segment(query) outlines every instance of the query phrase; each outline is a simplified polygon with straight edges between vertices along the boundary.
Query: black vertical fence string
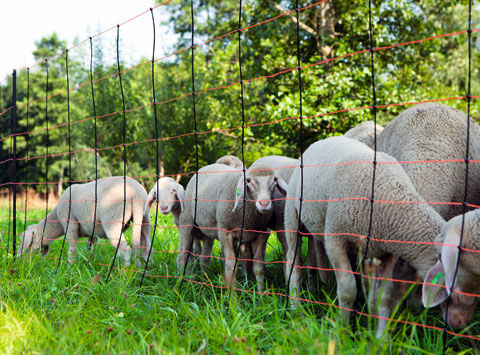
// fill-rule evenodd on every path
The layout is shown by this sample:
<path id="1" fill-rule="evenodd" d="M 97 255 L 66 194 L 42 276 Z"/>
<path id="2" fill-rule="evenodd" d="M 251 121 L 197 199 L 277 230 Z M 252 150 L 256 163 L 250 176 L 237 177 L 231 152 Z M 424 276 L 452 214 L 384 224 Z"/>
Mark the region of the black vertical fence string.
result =
<path id="1" fill-rule="evenodd" d="M 369 0 L 369 39 L 370 49 L 369 47 L 370 55 L 371 78 L 372 90 L 372 112 L 374 123 L 374 152 L 372 164 L 373 164 L 372 178 L 371 193 L 370 203 L 369 222 L 368 230 L 366 238 L 366 243 L 365 248 L 362 254 L 362 258 L 359 267 L 361 269 L 363 268 L 363 264 L 368 253 L 369 244 L 371 239 L 371 234 L 373 222 L 374 199 L 375 193 L 376 168 L 377 164 L 376 158 L 377 156 L 377 141 L 376 137 L 377 115 L 377 106 L 375 78 L 374 55 L 373 25 L 372 22 L 372 2 L 373 1 Z"/>
<path id="2" fill-rule="evenodd" d="M 153 109 L 155 124 L 155 133 L 156 155 L 156 192 L 157 190 L 156 199 L 155 222 L 150 246 L 145 266 L 143 271 L 142 276 L 140 283 L 140 288 L 142 286 L 151 256 L 153 246 L 155 239 L 156 231 L 158 220 L 158 179 L 160 178 L 159 165 L 159 153 L 158 130 L 158 120 L 156 103 L 155 80 L 155 47 L 156 39 L 155 24 L 155 20 L 152 7 L 150 10 L 152 19 L 153 31 L 153 45 L 151 65 L 152 96 Z M 149 215 L 145 216 L 150 220 L 149 219 Z"/>
<path id="3" fill-rule="evenodd" d="M 458 271 L 464 234 L 465 215 L 466 211 L 468 195 L 469 162 L 470 154 L 469 150 L 470 140 L 471 89 L 471 56 L 472 16 L 472 0 L 469 0 L 468 9 L 468 28 L 467 32 L 468 36 L 468 68 L 467 93 L 466 97 L 467 103 L 467 119 L 466 136 L 465 159 L 465 171 L 464 192 L 461 228 L 459 243 L 457 247 L 458 249 L 458 255 L 455 266 L 452 283 L 449 285 L 444 285 L 451 290 L 446 301 L 445 320 L 443 331 L 443 352 L 445 353 L 446 349 L 448 318 L 450 307 L 452 292 L 453 292 Z"/>
<path id="4" fill-rule="evenodd" d="M 196 112 L 195 89 L 195 81 L 194 58 L 194 41 L 195 29 L 193 0 L 190 1 L 191 21 L 191 72 L 192 94 L 193 119 L 194 123 L 195 148 L 196 152 L 195 184 L 194 212 L 194 217 L 192 234 L 195 235 L 195 228 L 198 228 L 196 224 L 197 211 L 198 193 L 198 172 L 199 168 L 198 155 L 198 143 L 197 120 Z M 181 291 L 183 284 L 186 271 L 189 260 L 193 247 L 194 237 L 192 237 L 190 245 L 187 251 L 187 255 L 182 274 L 182 279 L 180 284 L 179 291 Z"/>
<path id="5" fill-rule="evenodd" d="M 242 128 L 241 145 L 243 180 L 243 207 L 239 241 L 237 250 L 236 251 L 234 267 L 232 273 L 232 281 L 236 270 L 239 255 L 243 238 L 245 223 L 246 196 L 247 192 L 246 173 L 244 153 L 244 149 L 245 141 L 244 137 L 245 119 L 244 92 L 243 79 L 242 68 L 242 64 L 241 29 L 242 4 L 242 0 L 240 0 L 239 3 L 238 34 L 238 53 L 239 67 L 240 89 L 240 98 L 241 104 L 242 122 L 241 126 Z"/>
<path id="6" fill-rule="evenodd" d="M 90 74 L 91 94 L 93 110 L 94 124 L 94 151 L 95 173 L 95 181 L 94 204 L 94 208 L 93 221 L 92 232 L 89 238 L 88 249 L 91 250 L 94 241 L 96 221 L 98 200 L 98 160 L 97 162 L 98 155 L 97 148 L 98 150 L 97 133 L 97 118 L 95 100 L 94 90 L 93 71 L 93 52 L 92 37 L 89 37 L 90 45 Z"/>
<path id="7" fill-rule="evenodd" d="M 12 173 L 13 177 L 13 185 L 12 187 L 13 191 L 12 195 L 13 201 L 13 208 L 12 231 L 12 251 L 13 257 L 15 257 L 16 249 L 16 232 L 17 212 L 16 207 L 17 183 L 17 162 L 16 147 L 16 143 L 17 135 L 16 137 L 17 117 L 17 107 L 16 103 L 17 99 L 17 75 L 16 70 L 13 70 L 12 79 L 12 108 L 12 124 L 13 146 L 13 169 Z"/>
<path id="8" fill-rule="evenodd" d="M 12 213 L 11 203 L 12 199 L 12 176 L 10 176 L 10 182 L 8 186 L 8 212 L 9 218 L 8 222 L 7 235 L 7 246 L 6 253 L 8 257 L 9 251 L 10 241 L 10 233 L 11 229 Z M 13 137 L 11 137 L 10 140 L 9 149 L 8 147 L 9 151 L 8 153 L 10 157 L 13 153 Z M 13 169 L 9 170 L 13 172 Z M 12 162 L 13 164 L 13 159 Z"/>
<path id="9" fill-rule="evenodd" d="M 296 48 L 298 80 L 299 98 L 299 110 L 300 132 L 300 174 L 301 180 L 298 217 L 298 225 L 296 233 L 295 253 L 294 254 L 287 281 L 287 290 L 289 290 L 293 268 L 295 267 L 296 257 L 302 239 L 301 230 L 302 222 L 301 222 L 303 199 L 304 186 L 303 161 L 303 149 L 304 151 L 303 142 L 303 116 L 302 93 L 301 59 L 300 52 L 300 41 L 299 18 L 299 7 L 298 0 L 295 1 L 296 20 Z M 288 304 L 288 296 L 286 299 L 286 304 Z"/>
<path id="10" fill-rule="evenodd" d="M 69 195 L 69 201 L 68 214 L 64 238 L 63 238 L 61 247 L 60 254 L 56 268 L 55 273 L 56 274 L 60 265 L 62 258 L 66 239 L 67 239 L 69 229 L 71 212 L 72 196 L 71 186 L 72 184 L 71 154 L 71 139 L 70 104 L 69 76 L 69 72 L 68 55 L 69 51 L 68 48 L 65 52 L 65 60 L 66 82 L 67 104 L 67 114 L 68 140 L 68 153 L 69 164 L 68 173 Z"/>
<path id="11" fill-rule="evenodd" d="M 119 52 L 120 25 L 117 25 L 116 54 L 117 52 L 117 71 L 118 75 L 121 94 L 122 101 L 123 123 L 123 187 L 123 191 L 124 195 L 123 204 L 123 209 L 122 224 L 120 230 L 120 234 L 113 259 L 111 263 L 109 272 L 106 279 L 107 283 L 113 269 L 114 265 L 122 239 L 123 232 L 123 228 L 125 224 L 126 202 L 126 115 L 125 100 L 122 80 L 121 71 Z"/>
<path id="12" fill-rule="evenodd" d="M 28 208 L 27 210 L 28 198 L 28 178 L 29 144 L 29 137 L 28 133 L 25 137 L 26 146 L 25 175 L 25 185 L 24 220 L 24 233 L 27 226 L 27 214 Z M 30 68 L 27 68 L 27 93 L 26 116 L 26 132 L 29 132 L 30 105 Z M 20 249 L 23 250 L 23 237 L 22 240 Z"/>
<path id="13" fill-rule="evenodd" d="M 48 165 L 49 157 L 48 149 L 49 143 L 49 137 L 48 114 L 48 94 L 49 78 L 49 74 L 48 59 L 45 60 L 46 74 L 45 99 L 45 117 L 46 129 L 45 162 L 45 192 L 46 198 L 45 217 L 43 229 L 41 239 L 41 246 L 43 246 L 43 241 L 47 223 L 48 221 L 48 204 L 49 200 L 48 195 L 48 171 L 49 163 Z"/>

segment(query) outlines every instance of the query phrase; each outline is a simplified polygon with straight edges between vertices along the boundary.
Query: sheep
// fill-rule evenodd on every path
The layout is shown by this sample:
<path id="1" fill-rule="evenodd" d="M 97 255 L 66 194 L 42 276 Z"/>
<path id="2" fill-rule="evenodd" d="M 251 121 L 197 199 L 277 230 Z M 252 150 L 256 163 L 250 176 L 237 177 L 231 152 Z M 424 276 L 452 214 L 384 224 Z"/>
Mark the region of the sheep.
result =
<path id="1" fill-rule="evenodd" d="M 115 248 L 121 238 L 119 253 L 126 266 L 130 266 L 131 249 L 126 242 L 123 233 L 132 222 L 132 245 L 142 257 L 146 261 L 150 247 L 150 223 L 148 215 L 148 210 L 144 208 L 147 197 L 145 189 L 135 180 L 131 178 L 125 178 L 126 195 L 125 216 L 123 221 L 124 202 L 124 178 L 120 177 L 97 179 L 97 205 L 94 234 L 93 232 L 95 195 L 95 182 L 71 185 L 61 196 L 58 203 L 42 221 L 35 225 L 30 225 L 22 236 L 22 244 L 17 254 L 18 258 L 27 252 L 42 249 L 42 255 L 46 255 L 49 250 L 50 243 L 61 236 L 66 234 L 66 238 L 69 243 L 68 258 L 69 263 L 74 262 L 79 237 L 89 237 L 93 234 L 102 238 L 108 238 Z M 140 260 L 136 259 L 136 267 L 142 267 Z"/>
<path id="2" fill-rule="evenodd" d="M 165 215 L 172 214 L 175 225 L 179 227 L 180 215 L 184 207 L 185 191 L 182 185 L 169 177 L 161 177 L 155 184 L 148 194 L 147 202 L 145 208 L 145 213 L 150 209 L 153 202 L 158 201 L 161 213 Z M 213 240 L 205 236 L 200 231 L 196 230 L 194 240 L 194 252 L 195 254 L 199 253 L 208 257 L 200 259 L 202 260 L 201 266 L 204 271 L 206 267 L 210 266 L 211 257 L 211 251 L 213 247 Z M 202 247 L 201 242 L 203 242 L 203 249 Z"/>
<path id="3" fill-rule="evenodd" d="M 346 137 L 333 137 L 312 144 L 304 153 L 304 164 L 302 221 L 309 232 L 324 235 L 323 240 L 328 258 L 334 269 L 337 282 L 337 293 L 342 316 L 348 323 L 350 310 L 358 292 L 348 253 L 349 247 L 365 249 L 366 238 L 359 238 L 368 234 L 370 215 L 370 201 L 372 190 L 373 161 L 374 151 L 365 144 Z M 376 258 L 382 260 L 382 264 L 377 268 L 379 277 L 391 278 L 395 263 L 399 257 L 409 263 L 423 279 L 436 260 L 435 248 L 428 244 L 415 244 L 388 242 L 398 240 L 406 242 L 433 242 L 445 223 L 441 216 L 430 206 L 424 203 L 407 203 L 424 201 L 416 191 L 412 183 L 398 162 L 388 154 L 379 152 L 377 156 L 377 163 L 375 181 L 375 200 L 382 201 L 408 202 L 404 203 L 378 202 L 374 204 L 371 231 L 371 237 L 378 240 L 370 240 L 366 258 Z M 285 230 L 297 231 L 300 190 L 300 169 L 296 168 L 290 180 L 285 211 Z M 377 328 L 377 338 L 383 334 L 392 310 L 392 282 L 386 282 L 378 309 L 379 318 Z M 295 254 L 296 233 L 288 232 L 286 236 L 288 247 L 287 262 L 300 261 L 299 248 Z M 299 277 L 301 268 L 294 267 L 292 271 L 290 290 L 291 296 L 296 297 L 300 289 Z"/>
<path id="4" fill-rule="evenodd" d="M 454 205 L 447 204 L 453 202 L 463 202 L 464 198 L 466 146 L 467 117 L 464 113 L 448 106 L 436 103 L 423 103 L 407 109 L 389 123 L 379 135 L 377 141 L 377 150 L 387 153 L 401 162 L 414 162 L 401 164 L 405 171 L 410 178 L 418 193 L 428 202 L 448 203 L 431 205 L 446 221 L 462 213 L 463 208 L 460 204 Z M 468 193 L 468 202 L 478 205 L 480 201 L 480 164 L 469 164 Z M 470 133 L 469 160 L 480 160 L 480 126 L 470 119 Z M 459 160 L 454 162 L 434 162 L 440 160 Z"/>
<path id="5" fill-rule="evenodd" d="M 295 167 L 299 166 L 300 162 L 299 160 L 283 156 L 268 156 L 257 159 L 249 168 L 249 170 L 257 170 L 259 165 L 263 165 L 267 166 L 277 174 L 282 177 L 284 181 L 288 184 Z M 281 192 L 275 189 L 273 196 L 274 201 L 273 206 L 274 210 L 271 222 L 269 224 L 269 228 L 276 231 L 277 237 L 281 243 L 285 258 L 287 254 L 287 244 L 285 239 L 284 224 L 284 219 L 285 199 Z M 326 260 L 325 253 L 319 253 L 315 254 L 312 238 L 309 238 L 308 255 L 306 263 L 309 266 L 317 266 L 320 268 L 324 268 L 328 267 L 328 261 Z M 308 281 L 309 287 L 313 294 L 314 286 L 313 282 L 314 278 L 314 269 L 308 269 L 309 283 Z M 325 271 L 319 270 L 319 275 L 324 283 L 327 279 L 327 275 Z M 318 260 L 315 260 L 316 255 Z"/>
<path id="6" fill-rule="evenodd" d="M 245 210 L 244 227 L 242 242 L 251 242 L 253 247 L 255 260 L 263 261 L 265 257 L 265 250 L 268 233 L 262 233 L 267 227 L 272 215 L 272 202 L 273 190 L 277 188 L 286 194 L 287 185 L 285 181 L 266 166 L 258 164 L 257 171 L 246 170 L 246 181 L 242 171 L 238 171 L 234 167 L 222 164 L 214 164 L 203 167 L 189 182 L 185 190 L 186 202 L 180 217 L 180 236 L 179 251 L 187 250 L 191 244 L 193 234 L 195 195 L 196 186 L 198 177 L 198 192 L 196 226 L 207 236 L 220 241 L 225 259 L 224 267 L 225 281 L 228 287 L 233 287 L 236 279 L 234 272 L 236 241 L 240 238 L 242 224 L 243 210 Z M 264 267 L 262 263 L 254 263 L 253 267 L 257 282 L 258 289 L 262 291 L 264 283 Z M 187 259 L 187 253 L 179 253 L 177 257 L 177 271 L 183 270 Z M 246 193 L 246 201 L 244 206 L 242 197 Z M 244 190 L 245 184 L 248 191 Z"/>
<path id="7" fill-rule="evenodd" d="M 474 251 L 480 251 L 480 241 L 478 234 L 480 227 L 480 208 L 465 214 L 464 230 L 462 242 L 462 248 L 467 248 L 459 252 L 460 239 L 462 224 L 462 215 L 455 217 L 447 222 L 435 241 L 440 245 L 436 248 L 440 253 L 439 259 L 435 265 L 430 268 L 425 278 L 422 288 L 422 300 L 425 307 L 431 307 L 441 304 L 445 321 L 455 328 L 464 327 L 469 323 L 475 308 L 478 297 L 470 296 L 464 293 L 476 294 L 480 294 L 480 261 L 479 254 Z M 458 269 L 455 279 L 454 289 L 463 293 L 451 292 L 450 288 L 453 282 L 457 261 Z M 448 316 L 446 312 L 446 299 L 451 295 L 451 300 L 448 307 Z"/>
<path id="8" fill-rule="evenodd" d="M 377 123 L 376 126 L 373 121 L 366 121 L 354 127 L 347 131 L 344 135 L 346 137 L 352 138 L 364 143 L 373 149 L 374 148 L 375 134 L 375 130 L 376 132 L 377 140 L 379 135 L 383 130 L 383 127 Z"/>

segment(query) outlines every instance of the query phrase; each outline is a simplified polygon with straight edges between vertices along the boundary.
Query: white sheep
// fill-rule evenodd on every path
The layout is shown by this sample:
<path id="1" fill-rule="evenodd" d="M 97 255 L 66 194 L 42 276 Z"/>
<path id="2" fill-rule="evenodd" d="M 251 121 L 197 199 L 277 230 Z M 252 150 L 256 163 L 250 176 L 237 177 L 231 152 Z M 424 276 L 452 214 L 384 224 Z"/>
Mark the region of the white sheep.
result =
<path id="1" fill-rule="evenodd" d="M 402 163 L 402 167 L 410 178 L 418 193 L 428 202 L 434 202 L 441 203 L 432 205 L 444 219 L 448 220 L 462 213 L 463 209 L 461 203 L 464 199 L 466 145 L 467 123 L 467 117 L 463 112 L 445 105 L 434 103 L 424 103 L 412 107 L 406 110 L 388 124 L 378 137 L 377 142 L 377 150 L 388 153 Z M 480 164 L 469 164 L 468 194 L 467 198 L 468 202 L 476 205 L 480 204 Z M 470 119 L 470 135 L 469 160 L 480 160 L 480 126 Z M 455 201 L 458 205 L 450 205 L 450 203 Z"/>
<path id="2" fill-rule="evenodd" d="M 29 226 L 22 237 L 22 243 L 16 256 L 20 256 L 29 251 L 42 250 L 42 255 L 46 255 L 52 241 L 66 234 L 66 239 L 69 243 L 68 258 L 69 262 L 74 262 L 79 237 L 89 237 L 93 234 L 101 238 L 108 238 L 115 248 L 121 238 L 120 247 L 118 253 L 128 267 L 130 265 L 131 249 L 126 242 L 123 232 L 132 222 L 132 248 L 137 250 L 146 262 L 150 245 L 150 223 L 145 204 L 147 197 L 145 189 L 135 180 L 131 178 L 125 178 L 126 195 L 125 196 L 126 204 L 123 203 L 124 199 L 124 177 L 118 177 L 105 178 L 97 180 L 97 205 L 94 234 L 93 232 L 95 196 L 95 181 L 83 184 L 74 184 L 65 190 L 58 203 L 44 219 L 37 224 Z M 137 257 L 136 266 L 141 268 L 141 262 Z M 125 205 L 125 217 L 123 221 L 124 205 Z M 70 200 L 70 188 L 71 190 L 71 203 Z"/>
<path id="3" fill-rule="evenodd" d="M 266 242 L 268 237 L 267 227 L 272 215 L 272 204 L 273 190 L 277 188 L 286 193 L 287 183 L 266 166 L 258 166 L 259 171 L 253 171 L 247 170 L 245 181 L 243 172 L 231 166 L 220 164 L 213 164 L 204 167 L 198 171 L 198 175 L 191 179 L 187 186 L 185 194 L 186 200 L 185 207 L 180 216 L 180 241 L 178 251 L 188 250 L 193 237 L 194 212 L 196 181 L 198 176 L 198 194 L 196 223 L 201 232 L 213 239 L 218 239 L 221 243 L 223 255 L 226 259 L 224 271 L 226 284 L 230 287 L 234 286 L 235 278 L 234 269 L 236 250 L 241 232 L 243 212 L 243 194 L 246 193 L 245 220 L 242 242 L 251 242 L 254 253 L 253 259 L 263 261 L 265 257 Z M 258 289 L 264 289 L 264 265 L 260 262 L 255 262 L 253 267 L 257 282 Z M 179 273 L 183 270 L 187 257 L 187 253 L 179 253 L 177 260 L 177 266 Z M 247 191 L 243 190 L 246 183 Z"/>
<path id="4" fill-rule="evenodd" d="M 163 177 L 158 180 L 149 192 L 145 209 L 145 213 L 150 210 L 152 203 L 158 200 L 160 212 L 165 215 L 172 214 L 175 225 L 179 227 L 180 215 L 184 207 L 185 191 L 182 185 L 169 177 Z M 195 230 L 194 247 L 194 254 L 199 254 L 207 256 L 201 259 L 202 263 L 201 264 L 203 270 L 210 265 L 211 259 L 211 251 L 213 247 L 213 240 L 207 237 L 197 230 Z"/>
<path id="5" fill-rule="evenodd" d="M 257 170 L 259 165 L 266 166 L 271 169 L 288 184 L 293 173 L 295 167 L 299 166 L 300 160 L 282 156 L 267 156 L 257 159 L 249 168 L 249 170 Z M 272 219 L 269 224 L 269 228 L 276 231 L 277 237 L 281 243 L 285 258 L 287 254 L 287 245 L 285 237 L 284 226 L 285 197 L 277 188 L 273 195 L 273 214 Z M 306 265 L 321 268 L 328 268 L 328 263 L 325 253 L 315 253 L 314 247 L 312 242 L 313 238 L 308 238 L 308 255 Z M 309 284 L 309 288 L 313 293 L 314 287 L 314 281 L 315 269 L 308 269 Z M 318 274 L 324 283 L 327 279 L 327 272 L 318 269 Z"/>
<path id="6" fill-rule="evenodd" d="M 318 239 L 324 241 L 326 251 L 336 275 L 338 300 L 344 320 L 349 320 L 350 312 L 357 294 L 356 284 L 348 252 L 365 247 L 366 239 L 361 237 L 367 235 L 369 227 L 374 151 L 365 144 L 346 137 L 334 137 L 312 144 L 304 153 L 304 165 L 302 221 L 309 232 L 321 234 Z M 399 257 L 408 262 L 423 279 L 436 260 L 436 255 L 434 245 L 399 243 L 390 241 L 433 242 L 445 222 L 429 204 L 419 203 L 424 201 L 415 190 L 414 186 L 398 162 L 386 153 L 377 153 L 377 164 L 375 180 L 375 200 L 380 201 L 374 203 L 371 233 L 371 238 L 378 239 L 370 241 L 366 258 L 377 258 L 383 262 L 377 269 L 379 277 L 391 278 L 395 263 Z M 300 192 L 300 169 L 296 168 L 290 181 L 285 212 L 285 230 L 297 230 Z M 377 312 L 380 317 L 389 318 L 392 310 L 392 302 L 393 282 L 386 282 Z M 291 264 L 295 258 L 297 265 L 300 260 L 299 249 L 295 255 L 296 233 L 287 233 L 288 252 L 287 261 Z M 294 267 L 290 287 L 290 293 L 294 298 L 300 290 L 300 268 Z M 377 336 L 382 336 L 388 322 L 383 319 L 378 319 Z"/>
<path id="7" fill-rule="evenodd" d="M 460 237 L 461 233 L 462 215 L 455 217 L 447 222 L 435 241 L 441 245 L 436 247 L 440 254 L 439 259 L 426 275 L 422 289 L 422 299 L 425 307 L 432 307 L 442 303 L 443 317 L 453 328 L 466 327 L 470 321 L 476 305 L 478 297 L 471 296 L 465 293 L 480 295 L 480 248 L 480 239 L 478 234 L 480 230 L 480 208 L 465 214 L 464 232 L 462 242 L 462 249 L 459 254 Z M 455 279 L 454 289 L 459 292 L 449 290 L 452 285 L 457 261 L 458 269 Z M 451 300 L 448 309 L 448 318 L 446 312 L 446 299 L 450 294 Z"/>
<path id="8" fill-rule="evenodd" d="M 374 148 L 375 132 L 378 139 L 379 134 L 383 131 L 383 127 L 377 123 L 376 126 L 374 121 L 366 121 L 354 127 L 347 131 L 344 135 L 346 137 L 352 138 L 364 143 L 373 149 Z"/>

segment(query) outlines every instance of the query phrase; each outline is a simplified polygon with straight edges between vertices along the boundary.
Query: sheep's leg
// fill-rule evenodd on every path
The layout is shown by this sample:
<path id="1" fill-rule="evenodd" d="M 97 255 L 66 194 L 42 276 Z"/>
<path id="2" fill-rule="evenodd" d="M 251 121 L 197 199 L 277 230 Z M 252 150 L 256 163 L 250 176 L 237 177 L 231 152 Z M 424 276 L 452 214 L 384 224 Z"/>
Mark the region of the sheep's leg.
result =
<path id="1" fill-rule="evenodd" d="M 380 297 L 378 304 L 377 314 L 379 317 L 377 321 L 377 331 L 376 333 L 377 339 L 382 337 L 387 327 L 388 321 L 391 315 L 394 299 L 392 295 L 393 289 L 393 282 L 388 280 L 375 280 L 372 284 L 375 288 L 371 294 L 373 294 L 373 306 L 375 307 L 378 297 Z M 378 272 L 378 277 L 385 278 L 392 278 L 395 264 L 398 258 L 394 256 L 390 256 L 383 260 L 381 265 L 377 268 Z"/>
<path id="2" fill-rule="evenodd" d="M 348 250 L 346 240 L 343 238 L 334 236 L 336 237 L 325 237 L 325 247 L 328 257 L 331 262 L 334 269 L 337 283 L 337 292 L 340 309 L 340 313 L 346 323 L 349 324 L 350 314 L 352 312 L 347 309 L 351 309 L 356 298 L 357 292 L 356 282 L 348 255 Z M 331 233 L 330 231 L 326 232 L 327 233 Z"/>
<path id="3" fill-rule="evenodd" d="M 246 274 L 246 279 L 252 278 L 254 276 L 253 265 L 254 254 L 252 244 L 252 242 L 246 242 L 241 245 L 241 254 L 242 252 L 241 258 L 246 259 L 243 263 L 244 267 L 244 270 Z"/>
<path id="4" fill-rule="evenodd" d="M 116 248 L 118 246 L 118 254 L 124 262 L 125 266 L 130 266 L 131 256 L 131 249 L 127 243 L 123 234 L 122 229 L 121 222 L 115 222 L 113 223 L 104 223 L 103 226 L 106 234 L 111 244 Z"/>
<path id="5" fill-rule="evenodd" d="M 191 251 L 190 249 L 192 245 L 193 239 L 193 226 L 187 223 L 180 228 L 180 239 L 178 247 L 177 264 L 177 273 L 183 273 L 184 268 L 188 274 L 188 270 L 185 267 L 189 258 L 187 254 Z"/>
<path id="6" fill-rule="evenodd" d="M 234 287 L 236 278 L 235 259 L 234 234 L 233 232 L 227 232 L 220 229 L 218 234 L 222 249 L 224 258 L 225 258 L 224 267 L 225 282 L 228 287 Z"/>
<path id="7" fill-rule="evenodd" d="M 148 257 L 149 251 L 151 247 L 151 241 L 150 237 L 151 231 L 151 227 L 150 220 L 148 216 L 144 216 L 143 219 L 141 231 L 141 241 L 140 239 L 141 253 L 142 257 L 146 263 Z M 149 263 L 151 266 L 152 264 L 153 258 L 151 256 Z"/>
<path id="8" fill-rule="evenodd" d="M 313 236 L 309 236 L 308 241 L 308 253 L 307 255 L 306 266 L 310 267 L 312 267 L 307 269 L 308 285 L 308 289 L 311 294 L 314 294 L 316 289 L 316 269 L 313 267 L 317 267 L 316 260 L 316 252 L 314 242 L 314 238 Z M 319 273 L 320 275 L 320 270 Z"/>
<path id="9" fill-rule="evenodd" d="M 211 264 L 211 260 L 212 250 L 214 243 L 214 239 L 211 238 L 204 235 L 202 235 L 202 239 L 203 247 L 202 245 L 201 253 L 202 257 L 200 258 L 201 264 L 200 263 L 201 269 L 204 272 L 209 268 Z"/>
<path id="10" fill-rule="evenodd" d="M 301 291 L 300 282 L 301 274 L 301 270 L 298 266 L 302 265 L 301 253 L 302 241 L 302 236 L 298 234 L 294 231 L 298 230 L 298 216 L 296 212 L 292 201 L 288 200 L 286 204 L 285 215 L 285 224 L 287 247 L 286 262 L 285 275 L 287 284 L 290 277 L 290 284 L 289 289 L 290 297 L 292 297 L 291 304 L 295 308 L 299 302 L 292 298 L 296 298 Z M 295 265 L 293 270 L 291 265 Z"/>
<path id="11" fill-rule="evenodd" d="M 68 227 L 67 232 L 65 237 L 69 244 L 68 255 L 68 261 L 70 264 L 74 262 L 76 257 L 76 252 L 78 244 L 79 234 L 79 223 L 74 219 L 72 217 L 68 223 Z"/>
<path id="12" fill-rule="evenodd" d="M 328 256 L 327 256 L 323 240 L 322 241 L 320 236 L 313 237 L 313 241 L 315 252 L 316 267 L 321 269 L 317 270 L 320 278 L 323 283 L 327 283 L 328 279 L 329 273 L 326 269 L 330 268 L 329 267 Z"/>
<path id="13" fill-rule="evenodd" d="M 277 231 L 276 234 L 279 241 L 282 247 L 283 252 L 285 257 L 287 253 L 288 247 L 287 243 L 286 238 L 285 232 L 283 232 Z"/>
<path id="14" fill-rule="evenodd" d="M 265 285 L 265 281 L 264 272 L 265 266 L 263 262 L 265 261 L 266 247 L 268 238 L 268 234 L 258 233 L 258 235 L 252 242 L 252 247 L 254 254 L 254 259 L 260 262 L 254 262 L 253 267 L 257 283 L 257 290 L 261 292 L 264 290 Z"/>

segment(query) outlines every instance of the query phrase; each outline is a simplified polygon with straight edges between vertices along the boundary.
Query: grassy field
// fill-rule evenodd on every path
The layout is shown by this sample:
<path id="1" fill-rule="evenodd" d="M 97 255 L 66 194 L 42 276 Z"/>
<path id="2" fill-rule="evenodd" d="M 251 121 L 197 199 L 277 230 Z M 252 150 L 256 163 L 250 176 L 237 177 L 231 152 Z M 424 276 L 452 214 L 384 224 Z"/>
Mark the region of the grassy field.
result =
<path id="1" fill-rule="evenodd" d="M 133 267 L 126 268 L 117 263 L 108 283 L 104 282 L 115 250 L 111 245 L 103 244 L 88 253 L 86 241 L 80 244 L 78 260 L 73 266 L 63 262 L 57 267 L 62 241 L 55 241 L 47 258 L 37 254 L 17 260 L 6 254 L 6 236 L 4 232 L 0 256 L 0 353 L 151 353 L 155 352 L 178 353 L 258 352 L 293 353 L 442 353 L 442 332 L 404 323 L 391 322 L 388 338 L 380 342 L 375 339 L 375 319 L 359 315 L 352 318 L 350 326 L 346 327 L 339 320 L 336 307 L 305 303 L 296 312 L 285 309 L 285 297 L 227 290 L 186 281 L 180 291 L 178 279 L 164 276 L 176 275 L 175 261 L 176 253 L 155 253 L 153 257 L 154 264 L 140 289 L 141 274 Z M 395 319 L 443 327 L 439 309 L 426 310 L 401 307 L 394 315 Z M 178 232 L 174 229 L 159 229 L 153 246 L 156 251 L 173 251 L 177 248 Z M 285 289 L 281 264 L 266 265 L 267 291 L 285 293 Z M 448 336 L 447 353 L 475 353 L 473 342 L 458 337 Z M 213 259 L 209 275 L 197 275 L 192 279 L 222 287 L 221 261 Z M 333 281 L 327 286 L 320 285 L 317 296 L 304 295 L 304 297 L 323 302 L 335 303 L 335 285 Z M 282 252 L 277 240 L 271 236 L 267 252 L 267 261 L 280 260 Z M 480 316 L 476 315 L 467 333 L 480 336 Z M 8 209 L 1 208 L 0 230 L 6 231 L 8 227 Z M 246 283 L 239 272 L 238 289 L 255 290 L 254 282 Z M 43 210 L 31 210 L 28 219 L 40 219 L 45 215 Z M 159 216 L 159 226 L 172 226 L 172 218 Z M 355 306 L 358 311 L 366 311 L 361 296 Z M 19 220 L 18 230 L 23 231 L 23 221 Z M 214 255 L 221 255 L 217 244 Z"/>

